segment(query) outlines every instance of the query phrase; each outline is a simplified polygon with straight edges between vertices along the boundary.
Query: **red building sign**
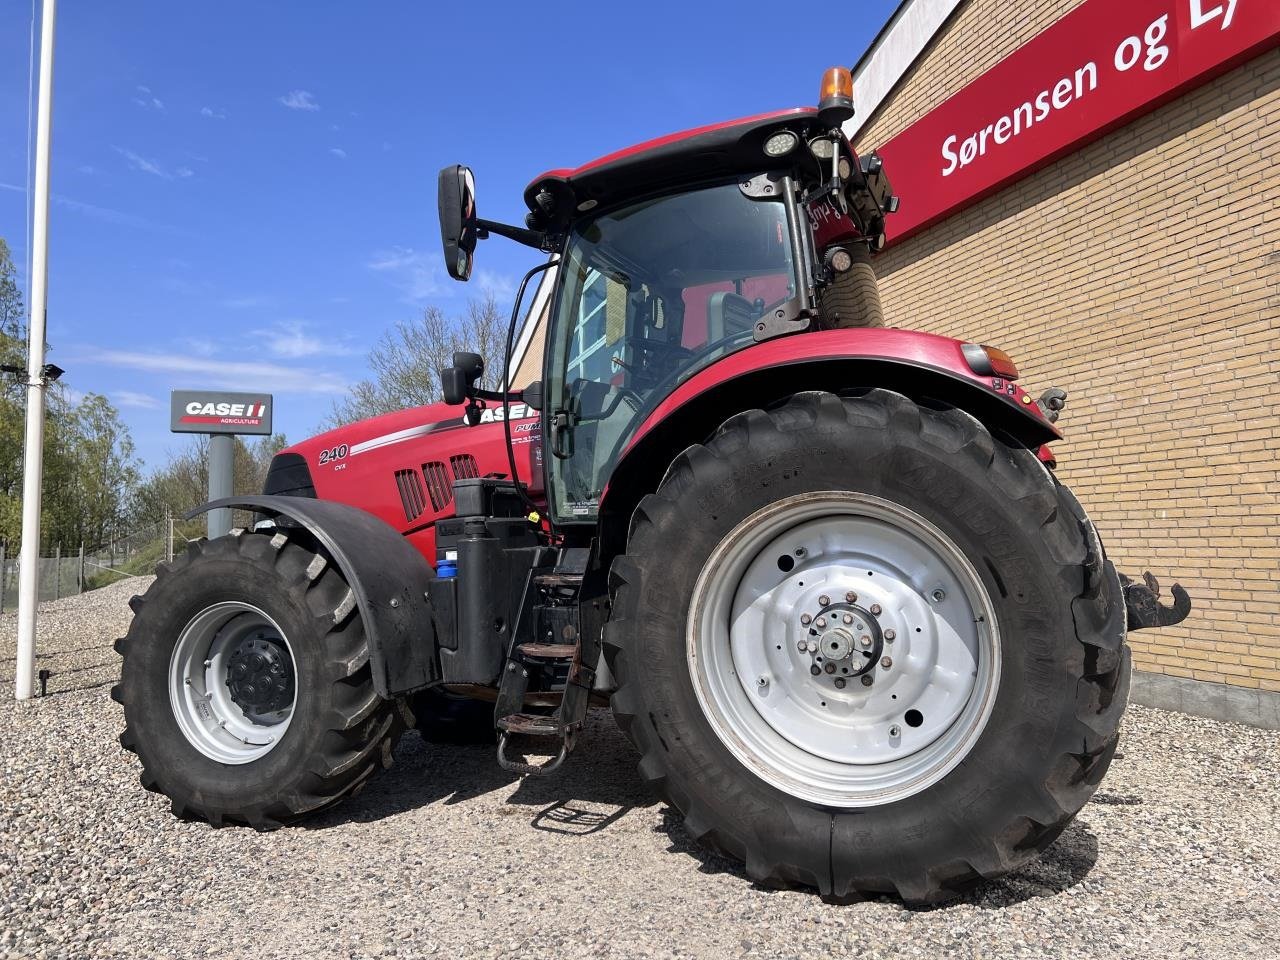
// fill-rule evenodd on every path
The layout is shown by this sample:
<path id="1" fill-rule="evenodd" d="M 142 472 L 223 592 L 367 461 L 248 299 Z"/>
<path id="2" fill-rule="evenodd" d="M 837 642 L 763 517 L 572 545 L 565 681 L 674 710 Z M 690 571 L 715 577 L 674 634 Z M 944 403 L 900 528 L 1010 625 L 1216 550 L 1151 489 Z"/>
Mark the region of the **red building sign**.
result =
<path id="1" fill-rule="evenodd" d="M 1068 153 L 1280 43 L 1280 0 L 1088 0 L 880 148 L 902 206 L 889 220 L 889 242 L 904 239 Z"/>

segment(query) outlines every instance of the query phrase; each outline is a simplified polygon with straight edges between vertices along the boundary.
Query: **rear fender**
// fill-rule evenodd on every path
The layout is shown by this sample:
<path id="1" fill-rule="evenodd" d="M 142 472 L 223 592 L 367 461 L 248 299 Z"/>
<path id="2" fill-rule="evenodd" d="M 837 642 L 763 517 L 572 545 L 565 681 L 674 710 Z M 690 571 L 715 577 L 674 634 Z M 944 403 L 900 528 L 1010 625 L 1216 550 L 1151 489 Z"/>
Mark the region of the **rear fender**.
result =
<path id="1" fill-rule="evenodd" d="M 390 699 L 427 686 L 440 680 L 438 647 L 431 608 L 425 593 L 434 573 L 421 554 L 393 528 L 370 513 L 345 504 L 300 497 L 254 495 L 223 499 L 204 504 L 187 514 L 188 519 L 217 508 L 236 508 L 253 511 L 273 519 L 283 517 L 307 530 L 321 545 L 346 579 L 365 627 L 374 687 L 379 696 Z"/>
<path id="2" fill-rule="evenodd" d="M 992 378 L 979 376 L 970 369 L 961 350 L 963 341 L 912 331 L 874 328 L 806 334 L 767 342 L 732 355 L 700 371 L 663 401 L 644 421 L 618 463 L 600 502 L 601 558 L 606 562 L 623 549 L 631 512 L 642 497 L 657 488 L 669 464 L 688 446 L 706 441 L 722 423 L 740 411 L 774 406 L 797 392 L 816 390 L 842 393 L 877 388 L 890 389 L 922 402 L 954 406 L 971 414 L 992 431 L 1034 451 L 1062 436 L 1021 387 L 1003 382 L 997 391 Z"/>

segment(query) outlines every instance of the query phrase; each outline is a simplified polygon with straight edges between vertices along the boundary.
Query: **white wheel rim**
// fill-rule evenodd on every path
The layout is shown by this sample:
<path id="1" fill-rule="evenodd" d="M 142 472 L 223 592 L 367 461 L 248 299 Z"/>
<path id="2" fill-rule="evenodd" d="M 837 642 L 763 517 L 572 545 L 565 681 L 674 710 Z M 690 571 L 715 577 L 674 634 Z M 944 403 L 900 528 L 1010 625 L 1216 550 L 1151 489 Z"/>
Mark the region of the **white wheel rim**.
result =
<path id="1" fill-rule="evenodd" d="M 238 765 L 260 759 L 276 747 L 289 727 L 297 704 L 297 665 L 287 638 L 272 618 L 255 606 L 235 600 L 212 605 L 199 613 L 182 629 L 171 656 L 169 686 L 171 708 L 179 727 L 189 743 L 207 757 L 224 764 Z M 291 704 L 272 715 L 269 722 L 263 723 L 250 719 L 232 697 L 227 680 L 228 661 L 237 645 L 249 636 L 261 636 L 282 645 L 288 652 L 295 682 Z"/>
<path id="2" fill-rule="evenodd" d="M 891 501 L 851 491 L 827 491 L 799 495 L 775 502 L 742 521 L 712 552 L 695 585 L 688 618 L 687 659 L 699 703 L 718 737 L 739 760 L 768 783 L 796 797 L 831 807 L 852 808 L 885 804 L 911 796 L 938 782 L 969 753 L 989 718 L 999 685 L 1000 653 L 998 626 L 991 600 L 974 567 L 947 536 L 919 515 Z"/>

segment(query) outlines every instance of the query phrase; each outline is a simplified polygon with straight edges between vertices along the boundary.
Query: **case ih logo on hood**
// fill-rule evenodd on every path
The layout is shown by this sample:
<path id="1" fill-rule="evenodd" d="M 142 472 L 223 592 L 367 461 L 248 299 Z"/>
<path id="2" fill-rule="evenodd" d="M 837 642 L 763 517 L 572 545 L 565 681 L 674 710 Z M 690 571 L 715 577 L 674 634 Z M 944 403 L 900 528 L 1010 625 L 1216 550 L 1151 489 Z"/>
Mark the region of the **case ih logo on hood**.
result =
<path id="1" fill-rule="evenodd" d="M 515 403 L 507 407 L 487 408 L 482 411 L 479 423 L 501 422 L 505 419 L 519 420 L 537 416 L 538 412 L 523 403 Z"/>
<path id="2" fill-rule="evenodd" d="M 272 424 L 272 399 L 271 395 L 197 391 L 174 391 L 171 400 L 171 432 L 249 434 L 270 435 Z"/>

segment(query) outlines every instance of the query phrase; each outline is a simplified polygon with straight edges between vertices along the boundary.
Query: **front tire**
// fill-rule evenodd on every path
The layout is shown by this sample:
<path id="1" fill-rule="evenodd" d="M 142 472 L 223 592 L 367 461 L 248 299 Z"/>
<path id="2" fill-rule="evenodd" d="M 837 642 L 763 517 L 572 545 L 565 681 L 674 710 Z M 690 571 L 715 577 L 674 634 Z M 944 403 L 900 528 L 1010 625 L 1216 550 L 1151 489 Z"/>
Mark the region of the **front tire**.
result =
<path id="1" fill-rule="evenodd" d="M 614 616 L 605 629 L 605 651 L 618 682 L 614 716 L 642 754 L 641 775 L 682 814 L 694 838 L 744 863 L 751 878 L 768 883 L 804 882 L 837 899 L 888 892 L 913 903 L 947 900 L 975 882 L 1019 868 L 1055 839 L 1092 794 L 1114 754 L 1130 674 L 1119 582 L 1078 502 L 1022 447 L 1005 445 L 961 410 L 922 408 L 899 394 L 878 390 L 850 400 L 820 393 L 800 394 L 772 412 L 752 411 L 729 420 L 709 443 L 687 449 L 634 514 L 627 552 L 613 563 Z"/>
<path id="2" fill-rule="evenodd" d="M 242 533 L 193 544 L 170 564 L 162 564 L 146 594 L 131 601 L 135 615 L 126 636 L 115 644 L 123 659 L 122 676 L 111 696 L 124 706 L 126 726 L 119 740 L 141 760 L 141 784 L 170 798 L 175 815 L 205 819 L 216 827 L 232 821 L 267 830 L 331 805 L 359 790 L 376 771 L 387 767 L 406 718 L 399 704 L 381 699 L 374 690 L 364 629 L 347 582 L 326 557 L 280 532 Z"/>

